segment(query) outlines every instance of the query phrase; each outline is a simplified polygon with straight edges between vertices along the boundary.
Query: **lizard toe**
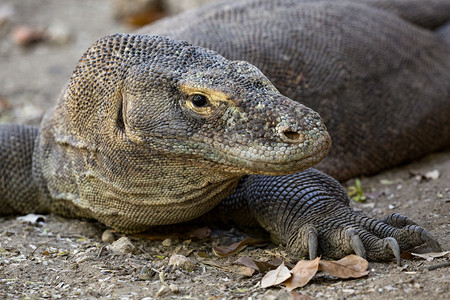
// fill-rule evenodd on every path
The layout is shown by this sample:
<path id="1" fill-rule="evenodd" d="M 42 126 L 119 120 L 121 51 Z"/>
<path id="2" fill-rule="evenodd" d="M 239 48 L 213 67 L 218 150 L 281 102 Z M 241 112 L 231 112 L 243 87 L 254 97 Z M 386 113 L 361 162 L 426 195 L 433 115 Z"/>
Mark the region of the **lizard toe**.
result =
<path id="1" fill-rule="evenodd" d="M 400 228 L 404 227 L 408 225 L 417 225 L 417 223 L 416 223 L 407 217 L 397 213 L 393 213 L 380 220 L 381 221 L 387 224 L 395 227 Z"/>
<path id="2" fill-rule="evenodd" d="M 395 230 L 392 235 L 399 243 L 401 250 L 407 250 L 425 243 L 432 251 L 437 252 L 443 251 L 441 247 L 437 241 L 431 234 L 421 227 L 417 225 L 408 225 L 404 227 Z"/>
<path id="3" fill-rule="evenodd" d="M 394 256 L 399 267 L 401 264 L 401 260 L 400 256 L 401 254 L 400 247 L 396 239 L 391 237 L 387 237 L 382 239 L 372 236 L 371 238 L 372 242 L 368 244 L 366 243 L 368 259 L 376 261 L 383 261 L 388 260 Z"/>
<path id="4" fill-rule="evenodd" d="M 355 254 L 361 257 L 366 258 L 366 250 L 364 244 L 359 236 L 353 228 L 350 233 L 349 231 L 350 241 L 350 245 L 352 248 Z"/>
<path id="5" fill-rule="evenodd" d="M 316 258 L 318 254 L 319 242 L 319 235 L 317 229 L 313 225 L 307 224 L 301 227 L 293 232 L 287 242 L 286 247 L 289 253 L 290 253 L 296 257 L 305 257 L 309 254 L 309 259 L 312 260 Z"/>
<path id="6" fill-rule="evenodd" d="M 398 234 L 398 239 L 401 240 L 402 248 L 411 248 L 418 245 L 425 243 L 429 248 L 436 252 L 442 251 L 441 247 L 437 241 L 431 234 L 421 227 L 415 222 L 405 216 L 400 214 L 394 213 L 380 220 L 381 221 L 389 225 L 390 225 L 403 230 Z"/>
<path id="7" fill-rule="evenodd" d="M 435 238 L 431 234 L 408 218 L 402 215 L 394 213 L 380 220 L 374 220 L 363 216 L 360 220 L 370 232 L 379 237 L 382 238 L 392 237 L 397 241 L 401 250 L 407 250 L 423 244 L 425 243 L 432 251 L 441 251 L 441 247 Z"/>

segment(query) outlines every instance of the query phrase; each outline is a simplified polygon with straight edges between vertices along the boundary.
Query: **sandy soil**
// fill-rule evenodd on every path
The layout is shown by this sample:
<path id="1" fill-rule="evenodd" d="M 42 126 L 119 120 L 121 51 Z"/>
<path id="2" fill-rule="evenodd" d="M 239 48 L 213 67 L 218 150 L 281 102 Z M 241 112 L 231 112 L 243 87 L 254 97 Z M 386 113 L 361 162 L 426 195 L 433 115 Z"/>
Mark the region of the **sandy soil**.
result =
<path id="1" fill-rule="evenodd" d="M 428 271 L 428 267 L 446 262 L 445 257 L 432 260 L 405 260 L 402 267 L 397 267 L 394 262 L 370 263 L 368 276 L 361 279 L 343 280 L 320 274 L 306 286 L 291 294 L 279 287 L 263 289 L 259 285 L 263 274 L 256 273 L 251 276 L 237 274 L 234 263 L 239 257 L 246 256 L 266 261 L 284 252 L 274 244 L 261 248 L 251 247 L 231 257 L 219 258 L 212 253 L 212 245 L 229 243 L 243 238 L 245 234 L 238 230 L 214 228 L 210 236 L 205 238 L 184 233 L 178 234 L 151 235 L 149 239 L 133 236 L 127 237 L 132 245 L 122 254 L 101 239 L 106 228 L 97 222 L 82 220 L 73 220 L 51 215 L 45 217 L 45 221 L 32 224 L 13 217 L 0 219 L 0 298 L 111 298 L 115 299 L 172 298 L 217 299 L 225 298 L 308 299 L 380 299 L 445 299 L 450 293 L 450 279 L 449 266 Z M 0 123 L 8 122 L 38 124 L 44 112 L 54 102 L 80 56 L 94 40 L 105 34 L 132 31 L 113 20 L 110 1 L 46 0 L 3 0 L 0 5 Z M 373 177 L 362 179 L 362 184 L 369 198 L 365 203 L 351 203 L 354 208 L 371 216 L 381 217 L 395 211 L 408 216 L 427 229 L 437 238 L 445 250 L 450 250 L 450 151 L 432 155 L 412 164 L 384 172 Z M 34 28 L 46 28 L 51 38 L 27 47 L 20 46 L 13 37 L 18 25 L 29 25 Z M 180 254 L 191 260 L 187 265 L 173 266 L 168 260 L 175 254 Z M 420 180 L 410 172 L 423 174 L 437 169 L 440 174 L 438 179 Z M 111 238 L 115 241 L 123 235 L 116 233 Z M 13 4 L 13 10 L 3 4 Z M 426 251 L 423 247 L 415 251 Z M 351 180 L 347 185 L 355 184 Z"/>

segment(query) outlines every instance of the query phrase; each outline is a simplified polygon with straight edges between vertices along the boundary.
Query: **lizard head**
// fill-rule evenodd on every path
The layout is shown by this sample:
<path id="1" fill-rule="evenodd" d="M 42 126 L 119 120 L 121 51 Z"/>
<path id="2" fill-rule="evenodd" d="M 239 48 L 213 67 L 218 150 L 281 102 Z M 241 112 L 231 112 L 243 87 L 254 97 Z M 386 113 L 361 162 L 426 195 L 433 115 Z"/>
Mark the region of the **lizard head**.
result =
<path id="1" fill-rule="evenodd" d="M 317 113 L 306 107 L 280 94 L 270 81 L 255 66 L 243 61 L 231 61 L 212 51 L 168 38 L 133 35 L 114 35 L 98 41 L 83 57 L 73 75 L 65 95 L 66 127 L 75 139 L 81 140 L 86 146 L 99 149 L 106 143 L 111 147 L 122 145 L 148 155 L 163 155 L 167 160 L 182 161 L 207 168 L 220 166 L 221 172 L 237 174 L 284 174 L 300 171 L 318 163 L 327 153 L 331 142 L 325 127 Z"/>

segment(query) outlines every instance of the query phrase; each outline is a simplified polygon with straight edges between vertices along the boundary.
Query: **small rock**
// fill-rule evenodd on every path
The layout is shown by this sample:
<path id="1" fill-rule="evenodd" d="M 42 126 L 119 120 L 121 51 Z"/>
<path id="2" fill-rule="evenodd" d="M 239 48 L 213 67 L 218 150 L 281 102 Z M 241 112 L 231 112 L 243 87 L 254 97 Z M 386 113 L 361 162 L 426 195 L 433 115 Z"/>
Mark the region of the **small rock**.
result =
<path id="1" fill-rule="evenodd" d="M 17 217 L 16 219 L 22 223 L 27 223 L 33 225 L 39 225 L 39 223 L 45 223 L 46 219 L 47 218 L 43 215 L 35 214 L 27 214 L 29 215 L 21 216 Z"/>
<path id="2" fill-rule="evenodd" d="M 114 235 L 111 230 L 105 230 L 102 235 L 102 241 L 106 243 L 113 243 L 115 239 Z"/>
<path id="3" fill-rule="evenodd" d="M 182 243 L 182 245 L 190 245 L 192 241 L 191 239 L 186 239 L 188 240 L 184 240 Z"/>
<path id="4" fill-rule="evenodd" d="M 169 289 L 166 285 L 162 285 L 158 291 L 156 295 L 159 296 L 161 296 L 167 293 L 168 291 L 169 293 Z"/>
<path id="5" fill-rule="evenodd" d="M 170 291 L 175 294 L 178 294 L 179 292 L 180 291 L 178 286 L 174 284 L 170 284 L 169 287 Z"/>
<path id="6" fill-rule="evenodd" d="M 427 179 L 436 180 L 440 177 L 440 172 L 437 170 L 433 170 L 433 171 L 428 172 L 423 176 Z"/>
<path id="7" fill-rule="evenodd" d="M 188 258 L 182 255 L 175 254 L 171 256 L 169 260 L 169 267 L 170 265 L 174 266 L 177 266 L 186 271 L 190 272 L 194 270 L 195 266 L 195 262 L 194 262 Z"/>
<path id="8" fill-rule="evenodd" d="M 62 24 L 52 24 L 47 30 L 47 36 L 49 41 L 53 44 L 62 46 L 68 44 L 72 39 L 72 35 L 69 29 Z"/>
<path id="9" fill-rule="evenodd" d="M 131 253 L 135 251 L 135 247 L 127 237 L 122 237 L 120 238 L 109 246 L 109 249 L 114 252 L 116 252 L 122 254 L 126 254 Z"/>
<path id="10" fill-rule="evenodd" d="M 169 247 L 172 246 L 172 240 L 169 238 L 167 238 L 162 241 L 162 245 L 165 247 Z"/>

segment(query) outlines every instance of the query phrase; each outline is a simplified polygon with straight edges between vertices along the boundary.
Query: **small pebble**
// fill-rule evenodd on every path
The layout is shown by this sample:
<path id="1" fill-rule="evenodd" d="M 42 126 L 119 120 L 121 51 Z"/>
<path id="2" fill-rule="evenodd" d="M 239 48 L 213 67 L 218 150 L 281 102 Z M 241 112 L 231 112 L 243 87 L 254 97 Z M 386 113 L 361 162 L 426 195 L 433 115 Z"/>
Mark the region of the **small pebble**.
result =
<path id="1" fill-rule="evenodd" d="M 169 289 L 166 285 L 162 285 L 158 291 L 156 295 L 159 296 L 161 296 L 165 294 L 169 291 Z"/>
<path id="2" fill-rule="evenodd" d="M 102 241 L 106 243 L 113 243 L 115 239 L 114 235 L 111 230 L 105 230 L 102 235 Z"/>
<path id="3" fill-rule="evenodd" d="M 68 44 L 71 40 L 72 36 L 68 28 L 67 28 L 62 24 L 52 24 L 47 30 L 47 35 L 48 39 L 52 44 L 59 45 L 64 45 Z"/>
<path id="4" fill-rule="evenodd" d="M 15 218 L 22 223 L 24 223 L 34 225 L 39 225 L 39 223 L 44 223 L 46 222 L 46 218 L 44 215 L 34 214 L 26 214 L 28 215 L 16 217 L 18 218 Z"/>
<path id="5" fill-rule="evenodd" d="M 170 238 L 166 238 L 166 239 L 162 241 L 162 245 L 165 247 L 169 247 L 172 246 L 172 240 Z"/>
<path id="6" fill-rule="evenodd" d="M 170 265 L 175 266 L 177 266 L 186 271 L 190 272 L 194 270 L 195 266 L 195 262 L 194 262 L 190 259 L 182 255 L 175 254 L 171 256 L 169 260 L 169 267 Z"/>
<path id="7" fill-rule="evenodd" d="M 110 245 L 109 246 L 108 248 L 113 252 L 116 252 L 122 254 L 126 254 L 131 253 L 135 251 L 135 247 L 127 237 L 122 237 Z"/>
<path id="8" fill-rule="evenodd" d="M 179 292 L 180 291 L 178 286 L 174 284 L 170 284 L 169 287 L 170 291 L 175 294 L 178 294 Z"/>

